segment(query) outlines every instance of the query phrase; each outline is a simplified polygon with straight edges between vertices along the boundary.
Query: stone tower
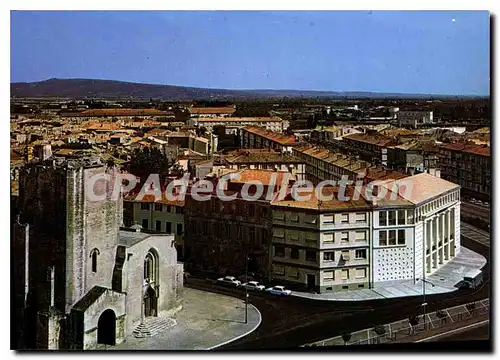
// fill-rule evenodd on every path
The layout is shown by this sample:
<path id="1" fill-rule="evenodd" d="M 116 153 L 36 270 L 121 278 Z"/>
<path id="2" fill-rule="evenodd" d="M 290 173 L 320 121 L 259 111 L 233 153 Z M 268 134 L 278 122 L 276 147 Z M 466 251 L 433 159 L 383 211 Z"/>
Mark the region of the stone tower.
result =
<path id="1" fill-rule="evenodd" d="M 22 256 L 16 256 L 13 266 L 23 265 L 26 269 L 26 286 L 25 327 L 35 329 L 35 333 L 25 342 L 28 348 L 65 348 L 65 318 L 73 305 L 95 285 L 111 288 L 115 255 L 118 244 L 119 228 L 122 222 L 122 199 L 119 191 L 113 192 L 118 169 L 105 166 L 97 158 L 83 158 L 72 160 L 50 158 L 50 160 L 27 165 L 20 171 L 19 182 L 19 207 L 20 213 L 19 224 L 27 225 L 27 235 L 13 240 Z M 108 183 L 102 180 L 95 182 L 95 186 L 88 186 L 96 176 L 107 176 L 111 179 Z M 15 294 L 19 299 L 22 294 Z"/>

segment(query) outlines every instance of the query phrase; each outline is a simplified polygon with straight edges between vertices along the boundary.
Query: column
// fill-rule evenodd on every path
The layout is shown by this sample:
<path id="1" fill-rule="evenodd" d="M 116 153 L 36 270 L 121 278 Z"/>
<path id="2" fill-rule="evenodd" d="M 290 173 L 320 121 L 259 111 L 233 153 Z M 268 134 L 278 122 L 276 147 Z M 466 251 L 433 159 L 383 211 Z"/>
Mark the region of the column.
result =
<path id="1" fill-rule="evenodd" d="M 434 216 L 433 220 L 432 221 L 432 232 L 433 236 L 432 241 L 431 255 L 432 261 L 432 266 L 433 268 L 437 268 L 437 245 L 438 241 L 437 240 L 438 231 L 437 216 Z"/>
<path id="2" fill-rule="evenodd" d="M 426 240 L 425 238 L 426 247 L 424 255 L 425 261 L 425 269 L 426 273 L 430 272 L 431 264 L 431 259 L 432 239 L 432 224 L 430 220 L 426 220 L 428 221 L 425 221 L 426 227 L 425 225 L 426 235 Z M 429 254 L 427 254 L 427 250 L 429 250 Z"/>
<path id="3" fill-rule="evenodd" d="M 444 245 L 445 231 L 445 215 L 444 213 L 440 215 L 440 233 L 441 249 L 439 250 L 440 258 L 440 262 L 442 265 L 445 261 L 444 260 L 444 249 L 445 243 Z"/>
<path id="4" fill-rule="evenodd" d="M 450 258 L 454 256 L 455 254 L 455 245 L 454 245 L 456 240 L 455 239 L 455 213 L 453 209 L 454 208 L 450 209 L 450 238 L 452 234 L 454 239 L 453 244 L 450 241 Z"/>
<path id="5" fill-rule="evenodd" d="M 427 222 L 425 221 L 423 222 L 422 233 L 422 259 L 415 259 L 415 261 L 421 261 L 422 267 L 422 275 L 420 276 L 424 277 L 426 272 L 426 251 L 427 231 Z"/>
<path id="6" fill-rule="evenodd" d="M 444 223 L 445 231 L 444 237 L 448 240 L 447 241 L 444 245 L 443 247 L 444 251 L 444 260 L 447 261 L 449 260 L 449 210 L 447 210 L 444 215 L 445 219 L 445 225 Z"/>

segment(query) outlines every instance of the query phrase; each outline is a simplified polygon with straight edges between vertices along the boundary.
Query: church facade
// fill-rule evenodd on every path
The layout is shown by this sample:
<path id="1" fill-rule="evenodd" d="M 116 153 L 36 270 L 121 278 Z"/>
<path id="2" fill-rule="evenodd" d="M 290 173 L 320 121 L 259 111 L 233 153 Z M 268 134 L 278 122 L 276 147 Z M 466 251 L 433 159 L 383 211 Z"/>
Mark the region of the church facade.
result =
<path id="1" fill-rule="evenodd" d="M 17 349 L 96 349 L 121 343 L 128 336 L 151 336 L 150 325 L 167 327 L 169 314 L 179 308 L 183 283 L 183 265 L 178 263 L 174 236 L 165 234 L 149 234 L 138 230 L 122 228 L 123 206 L 122 196 L 113 196 L 112 182 L 99 182 L 90 190 L 88 184 L 90 178 L 98 174 L 106 174 L 114 180 L 119 172 L 116 168 L 104 165 L 97 159 L 84 158 L 73 160 L 52 158 L 41 163 L 29 164 L 20 171 L 18 204 L 19 214 L 13 226 L 13 280 L 17 343 Z M 88 195 L 90 191 L 103 195 L 97 200 Z"/>

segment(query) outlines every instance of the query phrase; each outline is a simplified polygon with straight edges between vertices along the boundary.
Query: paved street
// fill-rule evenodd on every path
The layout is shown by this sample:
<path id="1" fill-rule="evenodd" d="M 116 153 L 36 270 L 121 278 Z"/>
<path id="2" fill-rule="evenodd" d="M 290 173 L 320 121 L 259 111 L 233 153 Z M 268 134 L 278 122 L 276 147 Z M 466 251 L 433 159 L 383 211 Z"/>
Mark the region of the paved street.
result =
<path id="1" fill-rule="evenodd" d="M 490 206 L 489 205 L 473 203 L 472 202 L 461 200 L 461 212 L 462 216 L 471 220 L 477 218 L 487 222 L 489 225 L 491 216 Z"/>
<path id="2" fill-rule="evenodd" d="M 490 340 L 490 326 L 489 322 L 483 324 L 479 326 L 469 328 L 461 331 L 455 332 L 445 335 L 429 340 L 429 342 L 454 341 L 459 341 L 482 340 Z"/>
<path id="3" fill-rule="evenodd" d="M 245 337 L 222 347 L 221 350 L 274 349 L 294 348 L 304 344 L 339 335 L 345 331 L 352 332 L 379 324 L 391 323 L 418 313 L 422 302 L 422 297 L 417 297 L 369 300 L 361 302 L 331 301 L 313 300 L 297 297 L 280 298 L 263 295 L 252 295 L 251 302 L 258 308 L 262 315 L 262 323 L 257 330 Z M 481 300 L 490 296 L 489 281 L 490 268 L 488 262 L 483 268 L 484 284 L 476 290 L 462 290 L 441 294 L 428 295 L 425 301 L 429 304 L 426 309 L 430 312 L 474 301 Z M 463 245 L 489 259 L 489 248 L 473 241 L 463 238 Z M 219 288 L 213 285 L 204 287 L 209 291 L 226 293 L 243 298 L 243 292 Z M 192 283 L 188 286 L 199 286 Z"/>
<path id="4" fill-rule="evenodd" d="M 441 318 L 434 312 L 427 312 L 425 318 L 419 316 L 419 324 L 412 328 L 407 318 L 398 321 L 382 325 L 387 332 L 375 342 L 380 343 L 414 342 L 416 336 L 421 341 L 427 337 L 432 340 L 434 336 L 438 336 L 440 329 L 444 332 L 450 330 L 450 325 L 454 326 L 451 330 L 456 331 L 462 326 L 469 326 L 476 318 L 488 316 L 489 308 L 489 298 L 475 303 L 475 308 L 474 313 L 470 312 L 465 305 L 460 305 L 452 308 L 444 309 L 440 309 L 446 314 L 446 318 Z M 349 341 L 349 345 L 358 344 L 373 344 L 378 336 L 372 327 L 351 333 L 351 337 Z M 313 344 L 307 344 L 306 346 L 332 346 L 345 345 L 341 335 L 333 338 L 324 339 Z"/>
<path id="5" fill-rule="evenodd" d="M 462 221 L 460 226 L 461 232 L 461 236 L 467 237 L 468 238 L 474 241 L 478 242 L 487 246 L 490 246 L 490 234 L 487 232 L 483 230 L 477 228 L 469 224 Z"/>
<path id="6" fill-rule="evenodd" d="M 205 350 L 219 346 L 251 332 L 259 326 L 261 319 L 260 313 L 251 305 L 248 309 L 248 323 L 244 324 L 244 315 L 245 307 L 243 301 L 235 298 L 188 288 L 184 288 L 183 309 L 173 316 L 176 323 L 174 327 L 155 337 L 140 339 L 129 336 L 123 343 L 108 350 Z"/>

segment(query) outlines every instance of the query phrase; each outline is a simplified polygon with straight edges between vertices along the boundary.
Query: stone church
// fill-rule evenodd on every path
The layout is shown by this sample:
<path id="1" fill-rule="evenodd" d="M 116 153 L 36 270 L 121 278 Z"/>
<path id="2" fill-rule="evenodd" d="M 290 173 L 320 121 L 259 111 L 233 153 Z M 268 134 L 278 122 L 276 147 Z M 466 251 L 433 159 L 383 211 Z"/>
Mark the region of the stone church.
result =
<path id="1" fill-rule="evenodd" d="M 17 340 L 16 349 L 96 349 L 123 342 L 127 336 L 149 336 L 152 332 L 167 329 L 172 322 L 168 317 L 179 308 L 183 283 L 183 265 L 178 263 L 173 234 L 152 234 L 122 227 L 123 205 L 122 196 L 112 196 L 112 182 L 97 182 L 92 190 L 86 184 L 94 174 L 108 174 L 114 179 L 119 172 L 116 167 L 104 165 L 96 158 L 63 159 L 51 157 L 47 160 L 26 165 L 19 173 L 18 213 L 13 220 L 12 243 L 12 276 L 14 323 L 13 337 Z M 88 196 L 90 191 L 103 196 L 97 200 Z"/>

